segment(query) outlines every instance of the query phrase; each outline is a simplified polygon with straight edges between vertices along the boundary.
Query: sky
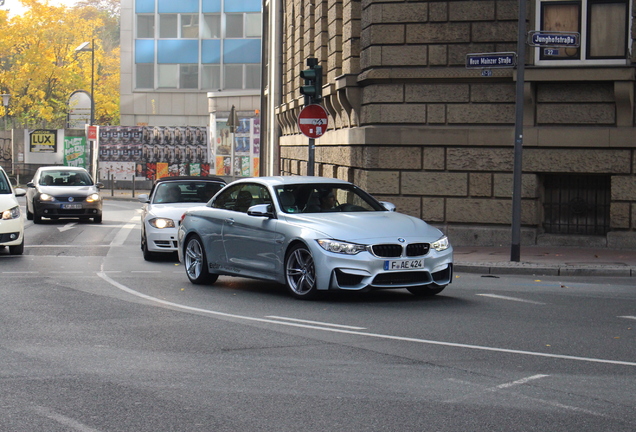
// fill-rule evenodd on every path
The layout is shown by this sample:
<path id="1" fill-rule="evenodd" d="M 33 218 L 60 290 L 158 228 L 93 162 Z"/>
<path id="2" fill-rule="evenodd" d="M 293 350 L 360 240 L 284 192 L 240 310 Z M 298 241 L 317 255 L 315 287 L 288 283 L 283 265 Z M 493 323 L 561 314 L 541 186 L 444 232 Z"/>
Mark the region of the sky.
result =
<path id="1" fill-rule="evenodd" d="M 10 10 L 10 15 L 19 15 L 23 13 L 25 9 L 22 5 L 18 0 L 4 0 L 4 6 L 0 7 L 1 9 L 6 10 Z M 49 0 L 49 4 L 54 5 L 62 5 L 71 6 L 75 4 L 77 0 Z"/>

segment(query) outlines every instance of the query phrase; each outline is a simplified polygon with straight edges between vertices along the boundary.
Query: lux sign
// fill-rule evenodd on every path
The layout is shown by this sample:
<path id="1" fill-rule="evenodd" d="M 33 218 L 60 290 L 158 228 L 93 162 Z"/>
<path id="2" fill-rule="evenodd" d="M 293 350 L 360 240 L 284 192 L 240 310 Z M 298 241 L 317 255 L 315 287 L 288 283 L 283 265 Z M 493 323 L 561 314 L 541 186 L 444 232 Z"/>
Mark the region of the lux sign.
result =
<path id="1" fill-rule="evenodd" d="M 30 133 L 30 151 L 37 153 L 57 153 L 57 130 L 36 130 Z"/>

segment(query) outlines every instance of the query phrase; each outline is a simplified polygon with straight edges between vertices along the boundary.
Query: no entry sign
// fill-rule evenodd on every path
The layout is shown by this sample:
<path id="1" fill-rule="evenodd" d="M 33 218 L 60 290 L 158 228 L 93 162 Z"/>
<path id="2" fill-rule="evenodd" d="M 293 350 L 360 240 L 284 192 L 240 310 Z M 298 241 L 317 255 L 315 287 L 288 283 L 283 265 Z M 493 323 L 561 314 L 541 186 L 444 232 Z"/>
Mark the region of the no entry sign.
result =
<path id="1" fill-rule="evenodd" d="M 328 125 L 328 116 L 326 110 L 320 105 L 312 104 L 304 107 L 301 111 L 298 118 L 298 125 L 301 132 L 309 138 L 318 138 L 325 133 Z"/>

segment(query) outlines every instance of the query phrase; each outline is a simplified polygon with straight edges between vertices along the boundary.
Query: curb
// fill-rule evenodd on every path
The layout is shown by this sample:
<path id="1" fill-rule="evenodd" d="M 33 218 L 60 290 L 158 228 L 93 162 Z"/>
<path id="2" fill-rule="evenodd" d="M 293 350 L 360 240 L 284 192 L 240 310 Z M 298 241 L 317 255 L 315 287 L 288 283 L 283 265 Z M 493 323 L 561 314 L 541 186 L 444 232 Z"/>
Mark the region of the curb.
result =
<path id="1" fill-rule="evenodd" d="M 550 266 L 533 264 L 529 263 L 519 264 L 511 263 L 504 265 L 496 263 L 459 263 L 455 262 L 454 267 L 455 272 L 509 275 L 526 275 L 549 276 L 587 276 L 610 277 L 636 277 L 636 268 L 632 267 L 610 267 L 563 265 L 556 265 Z"/>

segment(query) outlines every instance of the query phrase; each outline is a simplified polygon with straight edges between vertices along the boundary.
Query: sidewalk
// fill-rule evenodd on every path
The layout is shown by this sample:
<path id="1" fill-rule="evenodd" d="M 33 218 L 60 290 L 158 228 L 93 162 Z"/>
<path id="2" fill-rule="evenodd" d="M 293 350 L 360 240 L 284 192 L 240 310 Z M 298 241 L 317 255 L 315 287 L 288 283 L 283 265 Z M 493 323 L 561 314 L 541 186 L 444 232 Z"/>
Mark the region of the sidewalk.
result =
<path id="1" fill-rule="evenodd" d="M 462 246 L 454 247 L 455 272 L 463 272 L 487 274 L 522 274 L 529 275 L 624 277 L 636 277 L 636 244 L 633 249 L 625 250 L 619 250 L 600 248 L 565 247 L 543 246 L 521 246 L 521 262 L 510 262 L 510 245 L 498 247 Z M 143 193 L 149 194 L 149 190 L 139 190 L 134 192 L 134 198 L 132 190 L 118 190 L 102 189 L 101 193 L 104 199 L 137 201 L 138 196 Z"/>

